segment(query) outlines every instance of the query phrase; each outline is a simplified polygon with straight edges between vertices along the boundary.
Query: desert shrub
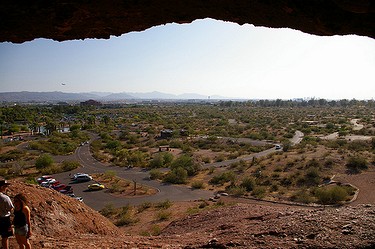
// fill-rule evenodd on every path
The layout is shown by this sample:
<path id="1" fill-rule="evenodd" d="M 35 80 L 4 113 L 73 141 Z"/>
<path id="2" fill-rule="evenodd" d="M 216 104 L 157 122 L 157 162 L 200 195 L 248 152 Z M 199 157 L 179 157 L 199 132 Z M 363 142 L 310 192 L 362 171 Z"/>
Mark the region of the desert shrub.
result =
<path id="1" fill-rule="evenodd" d="M 310 167 L 320 168 L 320 164 L 316 159 L 312 159 L 308 161 L 306 165 L 306 168 L 312 168 Z"/>
<path id="2" fill-rule="evenodd" d="M 29 175 L 30 176 L 27 176 L 26 180 L 25 178 L 25 183 L 29 184 L 33 184 L 37 185 L 38 183 L 34 177 Z"/>
<path id="3" fill-rule="evenodd" d="M 279 185 L 275 184 L 272 184 L 270 188 L 271 193 L 272 192 L 275 192 L 279 190 Z"/>
<path id="4" fill-rule="evenodd" d="M 233 186 L 229 188 L 228 191 L 231 194 L 237 197 L 242 196 L 246 193 L 246 189 L 245 187 L 237 186 Z"/>
<path id="5" fill-rule="evenodd" d="M 77 161 L 65 161 L 63 162 L 61 168 L 62 166 L 63 171 L 70 171 L 79 167 L 80 167 L 80 163 Z"/>
<path id="6" fill-rule="evenodd" d="M 110 183 L 112 184 L 108 187 L 108 191 L 111 193 L 121 193 L 122 191 L 122 189 L 119 183 L 115 182 L 114 183 Z"/>
<path id="7" fill-rule="evenodd" d="M 0 168 L 0 176 L 5 177 L 8 175 L 8 169 L 6 168 Z"/>
<path id="8" fill-rule="evenodd" d="M 109 217 L 113 215 L 114 213 L 115 215 L 115 208 L 113 204 L 108 204 L 104 206 L 99 212 L 101 214 L 106 217 Z"/>
<path id="9" fill-rule="evenodd" d="M 305 174 L 304 179 L 304 184 L 310 186 L 314 186 L 318 185 L 321 181 L 321 177 L 320 177 L 318 169 L 314 167 L 310 167 Z M 302 185 L 301 183 L 300 185 Z"/>
<path id="10" fill-rule="evenodd" d="M 200 165 L 198 163 L 194 162 L 193 158 L 188 155 L 183 155 L 175 159 L 171 164 L 171 169 L 181 168 L 185 170 L 187 172 L 188 176 L 192 176 L 197 174 L 198 173 L 200 169 Z"/>
<path id="11" fill-rule="evenodd" d="M 12 150 L 5 153 L 0 154 L 0 162 L 14 161 L 20 159 L 25 153 L 17 149 L 16 150 Z"/>
<path id="12" fill-rule="evenodd" d="M 202 181 L 194 181 L 193 183 L 192 181 L 191 187 L 194 189 L 200 189 L 204 188 L 204 182 Z"/>
<path id="13" fill-rule="evenodd" d="M 176 184 L 182 184 L 186 183 L 188 175 L 187 170 L 184 169 L 180 167 L 173 169 L 165 175 L 164 179 L 162 180 L 165 182 Z"/>
<path id="14" fill-rule="evenodd" d="M 358 151 L 362 151 L 369 150 L 370 148 L 370 144 L 365 141 L 353 141 L 349 143 L 348 144 L 348 148 L 349 150 Z"/>
<path id="15" fill-rule="evenodd" d="M 313 196 L 311 196 L 311 195 L 306 189 L 302 189 L 296 193 L 291 197 L 291 200 L 294 201 L 307 204 L 310 203 L 312 203 L 314 200 Z"/>
<path id="16" fill-rule="evenodd" d="M 161 234 L 162 229 L 157 225 L 153 225 L 151 229 L 151 231 L 143 231 L 139 234 L 142 236 L 157 236 Z"/>
<path id="17" fill-rule="evenodd" d="M 334 160 L 331 158 L 327 158 L 324 163 L 324 167 L 327 168 L 332 168 L 334 164 Z"/>
<path id="18" fill-rule="evenodd" d="M 120 217 L 115 223 L 116 226 L 127 226 L 138 222 L 140 220 L 132 216 L 130 212 L 128 212 L 126 213 L 121 215 Z"/>
<path id="19" fill-rule="evenodd" d="M 163 221 L 167 220 L 171 217 L 172 213 L 168 211 L 162 210 L 156 213 L 156 220 L 159 221 Z"/>
<path id="20" fill-rule="evenodd" d="M 41 173 L 44 175 L 50 175 L 59 173 L 63 172 L 62 168 L 55 165 L 50 165 L 52 166 L 49 166 L 40 170 L 40 174 Z"/>
<path id="21" fill-rule="evenodd" d="M 231 171 L 226 171 L 228 172 L 223 172 L 222 174 L 214 176 L 209 182 L 211 184 L 212 184 L 216 185 L 221 184 L 221 185 L 227 182 L 234 181 L 236 177 L 235 173 Z"/>
<path id="22" fill-rule="evenodd" d="M 367 160 L 363 157 L 357 156 L 353 157 L 350 157 L 346 165 L 349 170 L 357 173 L 368 168 L 368 164 Z"/>
<path id="23" fill-rule="evenodd" d="M 198 206 L 199 209 L 202 209 L 210 205 L 209 204 L 207 201 L 202 201 Z"/>
<path id="24" fill-rule="evenodd" d="M 346 189 L 341 186 L 333 186 L 335 187 L 321 188 L 316 189 L 314 194 L 316 198 L 317 198 L 319 203 L 326 205 L 331 204 L 338 204 L 344 201 L 348 198 L 349 195 Z"/>
<path id="25" fill-rule="evenodd" d="M 162 155 L 160 154 L 155 155 L 150 161 L 149 164 L 149 168 L 153 168 L 152 169 L 156 168 L 160 168 L 164 167 L 164 159 Z"/>
<path id="26" fill-rule="evenodd" d="M 245 190 L 249 192 L 253 190 L 256 184 L 254 179 L 250 177 L 244 177 L 240 185 L 241 187 L 245 188 Z"/>
<path id="27" fill-rule="evenodd" d="M 161 202 L 160 202 L 156 204 L 155 205 L 156 208 L 161 209 L 167 209 L 171 207 L 172 206 L 172 202 L 168 200 L 166 200 Z"/>
<path id="28" fill-rule="evenodd" d="M 138 213 L 140 213 L 147 209 L 151 208 L 152 206 L 151 202 L 145 202 L 138 206 L 138 210 L 137 208 Z"/>
<path id="29" fill-rule="evenodd" d="M 116 175 L 116 171 L 112 170 L 106 170 L 104 173 L 104 178 L 107 179 L 108 179 L 112 180 Z"/>
<path id="30" fill-rule="evenodd" d="M 52 165 L 54 161 L 53 160 L 51 156 L 47 154 L 42 154 L 44 155 L 40 155 L 36 160 L 35 165 L 37 169 L 41 169 L 46 168 Z"/>
<path id="31" fill-rule="evenodd" d="M 163 173 L 159 170 L 155 169 L 151 169 L 153 170 L 150 170 L 149 175 L 150 173 L 150 179 L 152 180 L 161 179 L 163 175 Z"/>
<path id="32" fill-rule="evenodd" d="M 267 188 L 266 190 L 266 187 L 262 186 L 258 186 L 254 188 L 252 192 L 252 195 L 258 198 L 263 198 L 265 196 Z"/>

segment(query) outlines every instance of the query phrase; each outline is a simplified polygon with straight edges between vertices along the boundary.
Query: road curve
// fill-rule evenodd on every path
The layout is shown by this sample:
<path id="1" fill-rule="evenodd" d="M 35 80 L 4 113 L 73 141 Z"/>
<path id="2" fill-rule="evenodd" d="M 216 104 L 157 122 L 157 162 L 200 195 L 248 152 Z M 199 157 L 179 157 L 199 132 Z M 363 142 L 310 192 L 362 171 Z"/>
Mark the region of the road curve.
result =
<path id="1" fill-rule="evenodd" d="M 144 169 L 134 168 L 126 168 L 104 164 L 94 159 L 90 151 L 89 144 L 86 144 L 77 148 L 74 154 L 63 156 L 58 156 L 54 157 L 55 161 L 60 162 L 66 160 L 75 160 L 79 161 L 82 167 L 73 171 L 53 175 L 59 181 L 73 186 L 75 194 L 84 198 L 85 203 L 94 209 L 99 210 L 108 204 L 112 204 L 117 207 L 128 205 L 138 205 L 147 202 L 158 202 L 166 200 L 175 201 L 187 201 L 203 199 L 207 199 L 213 196 L 213 191 L 201 190 L 195 190 L 189 187 L 182 185 L 165 184 L 154 180 L 149 180 L 149 171 Z M 148 185 L 158 190 L 157 194 L 150 196 L 137 196 L 117 197 L 103 191 L 87 192 L 87 185 L 90 183 L 77 183 L 75 184 L 70 182 L 70 175 L 79 172 L 91 174 L 96 173 L 103 173 L 108 170 L 115 171 L 117 176 L 126 179 L 134 181 L 138 184 Z M 211 163 L 203 165 L 203 168 L 218 167 L 223 167 L 239 161 L 249 161 L 255 158 L 262 157 L 279 151 L 273 148 L 239 158 L 219 162 Z M 292 144 L 297 144 L 303 139 L 303 132 L 297 131 L 295 135 L 291 140 Z M 98 135 L 90 134 L 92 141 L 98 138 Z"/>
<path id="2" fill-rule="evenodd" d="M 195 190 L 189 187 L 181 185 L 164 184 L 158 181 L 150 180 L 148 171 L 143 169 L 136 168 L 130 169 L 122 167 L 106 165 L 98 161 L 93 158 L 89 149 L 89 145 L 84 145 L 79 147 L 74 155 L 75 159 L 79 161 L 82 167 L 73 171 L 56 174 L 53 176 L 63 183 L 73 185 L 75 196 L 82 196 L 86 204 L 96 210 L 99 210 L 108 204 L 112 204 L 116 207 L 128 205 L 138 205 L 147 202 L 158 202 L 166 200 L 175 201 L 187 201 L 203 199 L 207 199 L 213 196 L 213 192 L 205 190 Z M 104 191 L 99 191 L 87 192 L 87 185 L 93 182 L 79 183 L 70 183 L 70 175 L 79 172 L 91 174 L 96 173 L 102 173 L 108 170 L 115 171 L 118 177 L 134 181 L 138 184 L 148 185 L 149 186 L 157 189 L 158 191 L 155 195 L 149 196 L 134 196 L 120 197 L 114 196 Z"/>

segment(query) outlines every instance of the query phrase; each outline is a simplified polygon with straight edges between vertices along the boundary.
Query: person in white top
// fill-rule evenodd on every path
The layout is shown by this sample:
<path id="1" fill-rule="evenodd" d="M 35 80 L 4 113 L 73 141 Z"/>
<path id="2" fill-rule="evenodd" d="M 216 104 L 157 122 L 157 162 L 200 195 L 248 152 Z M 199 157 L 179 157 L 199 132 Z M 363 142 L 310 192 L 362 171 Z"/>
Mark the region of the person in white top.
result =
<path id="1" fill-rule="evenodd" d="M 5 192 L 7 188 L 10 184 L 5 180 L 0 180 L 0 234 L 2 238 L 2 247 L 3 249 L 7 249 L 9 248 L 8 237 L 13 236 L 13 232 L 10 219 L 10 215 L 12 211 L 14 208 L 13 204 L 10 198 L 5 193 Z"/>

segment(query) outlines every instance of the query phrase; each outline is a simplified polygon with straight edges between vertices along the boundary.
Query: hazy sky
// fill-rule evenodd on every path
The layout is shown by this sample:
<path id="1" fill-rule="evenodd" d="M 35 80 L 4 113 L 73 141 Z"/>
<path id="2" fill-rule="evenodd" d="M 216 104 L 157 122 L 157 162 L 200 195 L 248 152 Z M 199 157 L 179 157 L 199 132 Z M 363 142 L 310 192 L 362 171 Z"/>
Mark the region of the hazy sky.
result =
<path id="1" fill-rule="evenodd" d="M 367 37 L 347 36 L 319 37 L 288 29 L 270 29 L 206 19 L 183 25 L 171 24 L 151 28 L 143 32 L 135 32 L 105 40 L 93 40 L 57 42 L 51 40 L 39 39 L 22 44 L 0 43 L 0 92 L 19 91 L 48 91 L 81 92 L 99 91 L 108 92 L 146 92 L 157 91 L 174 94 L 193 93 L 241 98 L 280 98 L 284 99 L 304 97 L 335 99 L 347 98 L 366 99 L 375 98 L 375 40 Z"/>

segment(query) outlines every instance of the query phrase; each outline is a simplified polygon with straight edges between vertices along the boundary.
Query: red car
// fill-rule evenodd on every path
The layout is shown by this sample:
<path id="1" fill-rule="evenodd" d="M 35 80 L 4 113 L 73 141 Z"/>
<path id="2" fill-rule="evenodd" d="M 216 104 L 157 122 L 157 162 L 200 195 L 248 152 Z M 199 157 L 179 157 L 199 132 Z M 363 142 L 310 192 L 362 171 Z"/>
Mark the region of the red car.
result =
<path id="1" fill-rule="evenodd" d="M 69 185 L 66 186 L 66 187 L 58 191 L 61 193 L 64 194 L 73 194 L 73 187 Z"/>
<path id="2" fill-rule="evenodd" d="M 55 190 L 59 191 L 65 188 L 67 185 L 63 184 L 61 184 L 51 187 Z"/>

